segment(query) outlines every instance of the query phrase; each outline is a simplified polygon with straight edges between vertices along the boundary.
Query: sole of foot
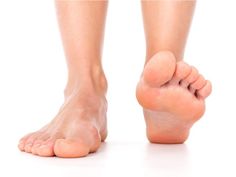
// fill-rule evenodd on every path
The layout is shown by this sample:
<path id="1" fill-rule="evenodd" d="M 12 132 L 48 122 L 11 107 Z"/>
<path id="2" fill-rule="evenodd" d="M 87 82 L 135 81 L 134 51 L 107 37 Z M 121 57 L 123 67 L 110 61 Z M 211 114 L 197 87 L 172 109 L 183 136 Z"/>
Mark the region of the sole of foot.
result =
<path id="1" fill-rule="evenodd" d="M 155 143 L 171 144 L 182 143 L 188 138 L 190 128 L 195 122 L 201 118 L 205 111 L 205 98 L 210 95 L 212 88 L 211 83 L 202 76 L 195 67 L 189 65 L 182 61 L 176 62 L 175 56 L 170 51 L 161 51 L 154 55 L 146 64 L 136 90 L 136 96 L 139 103 L 143 108 L 146 124 L 147 136 L 150 142 Z"/>

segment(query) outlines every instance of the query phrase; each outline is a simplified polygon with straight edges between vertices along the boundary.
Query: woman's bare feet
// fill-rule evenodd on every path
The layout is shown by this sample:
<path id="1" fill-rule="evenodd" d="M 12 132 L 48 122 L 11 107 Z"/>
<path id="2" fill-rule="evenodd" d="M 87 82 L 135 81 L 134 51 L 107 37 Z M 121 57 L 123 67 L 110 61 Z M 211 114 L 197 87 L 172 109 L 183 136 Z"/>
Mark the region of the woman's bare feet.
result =
<path id="1" fill-rule="evenodd" d="M 147 136 L 150 142 L 157 143 L 183 143 L 188 137 L 191 126 L 204 114 L 205 108 L 205 99 L 211 92 L 211 83 L 205 79 L 202 75 L 198 73 L 197 69 L 189 65 L 182 61 L 177 62 L 173 54 L 167 51 L 163 51 L 156 54 L 147 62 L 140 80 L 137 86 L 136 95 L 138 101 L 143 108 L 147 129 Z"/>
<path id="2" fill-rule="evenodd" d="M 106 86 L 105 80 L 103 77 L 103 88 L 97 88 L 93 82 L 80 83 L 80 85 L 74 89 L 71 87 L 66 89 L 65 94 L 65 102 L 60 109 L 59 112 L 53 120 L 49 124 L 45 126 L 41 129 L 35 132 L 29 134 L 22 138 L 19 143 L 19 149 L 26 152 L 41 156 L 48 156 L 69 157 L 80 157 L 85 156 L 91 152 L 95 152 L 99 147 L 102 141 L 104 141 L 107 135 L 106 118 L 107 104 L 105 96 Z"/>

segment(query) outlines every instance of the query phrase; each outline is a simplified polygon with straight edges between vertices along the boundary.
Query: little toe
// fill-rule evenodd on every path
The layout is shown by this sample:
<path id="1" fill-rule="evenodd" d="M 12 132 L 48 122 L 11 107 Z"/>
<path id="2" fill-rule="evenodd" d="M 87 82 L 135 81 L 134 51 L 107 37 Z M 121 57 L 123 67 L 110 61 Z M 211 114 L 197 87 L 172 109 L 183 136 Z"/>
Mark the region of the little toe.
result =
<path id="1" fill-rule="evenodd" d="M 20 151 L 24 151 L 24 143 L 23 142 L 19 142 L 18 147 Z"/>
<path id="2" fill-rule="evenodd" d="M 18 148 L 22 151 L 24 151 L 24 148 L 27 140 L 30 136 L 34 134 L 35 133 L 30 133 L 24 136 L 24 137 L 19 140 Z"/>
<path id="3" fill-rule="evenodd" d="M 57 139 L 54 146 L 54 152 L 56 156 L 66 158 L 70 158 L 83 157 L 89 154 L 90 149 L 88 145 L 82 141 L 81 140 L 69 139 Z"/>
<path id="4" fill-rule="evenodd" d="M 211 82 L 207 80 L 205 86 L 198 90 L 197 91 L 197 96 L 200 98 L 204 99 L 209 96 L 212 90 L 212 86 Z"/>
<path id="5" fill-rule="evenodd" d="M 31 149 L 33 145 L 35 140 L 37 140 L 37 139 L 39 135 L 39 133 L 37 132 L 33 134 L 26 140 L 24 148 L 24 151 L 30 153 L 31 151 Z"/>

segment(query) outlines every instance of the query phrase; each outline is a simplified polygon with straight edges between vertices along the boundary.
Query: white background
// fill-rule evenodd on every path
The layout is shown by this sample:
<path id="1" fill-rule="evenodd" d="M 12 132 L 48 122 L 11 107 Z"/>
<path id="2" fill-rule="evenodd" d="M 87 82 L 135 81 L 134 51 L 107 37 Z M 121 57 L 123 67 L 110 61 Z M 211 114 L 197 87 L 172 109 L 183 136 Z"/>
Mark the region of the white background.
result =
<path id="1" fill-rule="evenodd" d="M 236 177 L 236 137 L 236 118 L 235 114 L 236 82 L 236 1 L 198 1 L 186 50 L 185 61 L 197 67 L 213 84 L 213 92 L 207 101 L 207 110 L 203 118 L 193 127 L 189 140 L 184 145 L 157 145 L 149 144 L 145 136 L 145 125 L 143 119 L 141 107 L 137 104 L 135 97 L 135 87 L 142 69 L 145 55 L 145 46 L 140 5 L 139 1 L 110 1 L 107 20 L 103 64 L 109 83 L 108 99 L 109 103 L 108 120 L 109 135 L 107 140 L 96 154 L 92 154 L 85 158 L 75 159 L 43 158 L 20 152 L 17 148 L 18 139 L 25 134 L 38 129 L 52 119 L 56 113 L 63 100 L 63 91 L 66 80 L 66 66 L 55 14 L 54 1 L 10 0 L 2 0 L 0 4 L 0 140 L 0 176 L 56 176 L 60 177 L 93 176 L 109 177 L 114 176 L 139 176 L 176 177 L 223 176 Z"/>

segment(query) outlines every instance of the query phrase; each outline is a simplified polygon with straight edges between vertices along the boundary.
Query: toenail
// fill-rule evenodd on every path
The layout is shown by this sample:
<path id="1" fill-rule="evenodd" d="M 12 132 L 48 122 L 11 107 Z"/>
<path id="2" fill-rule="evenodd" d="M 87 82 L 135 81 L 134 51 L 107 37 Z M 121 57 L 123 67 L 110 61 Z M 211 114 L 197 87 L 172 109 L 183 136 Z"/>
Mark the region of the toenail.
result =
<path id="1" fill-rule="evenodd" d="M 38 148 L 43 148 L 47 147 L 47 145 L 42 145 Z"/>
<path id="2" fill-rule="evenodd" d="M 18 147 L 21 149 L 25 148 L 24 147 L 24 144 L 23 143 L 19 143 Z"/>
<path id="3" fill-rule="evenodd" d="M 31 143 L 27 143 L 26 146 L 32 146 L 34 144 Z"/>
<path id="4" fill-rule="evenodd" d="M 36 143 L 38 144 L 34 144 L 34 147 L 37 147 L 41 145 L 40 143 Z"/>

